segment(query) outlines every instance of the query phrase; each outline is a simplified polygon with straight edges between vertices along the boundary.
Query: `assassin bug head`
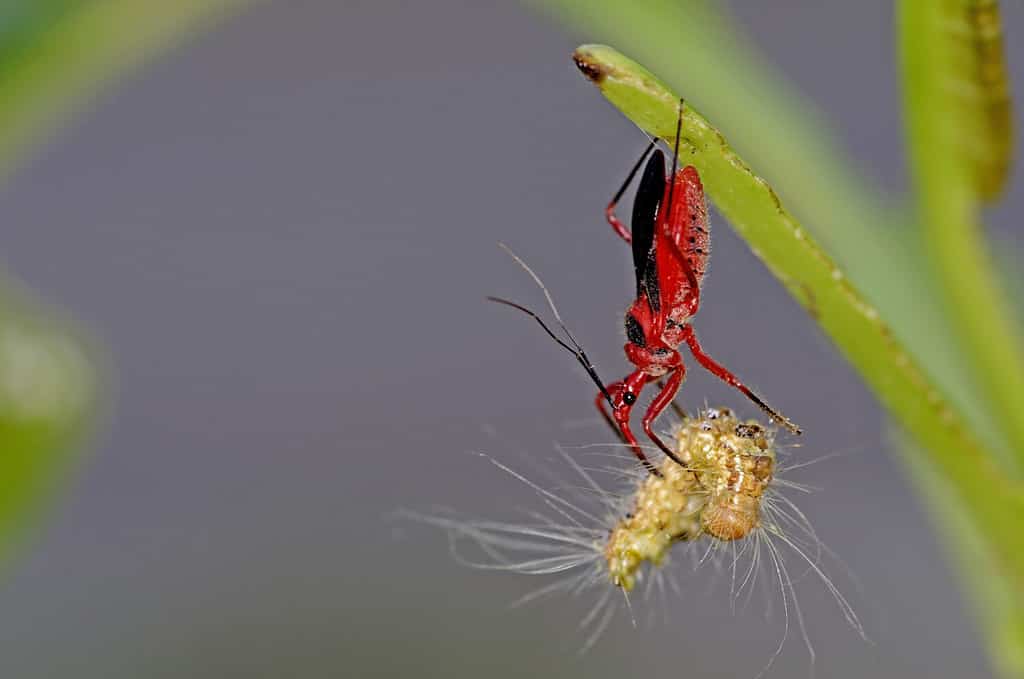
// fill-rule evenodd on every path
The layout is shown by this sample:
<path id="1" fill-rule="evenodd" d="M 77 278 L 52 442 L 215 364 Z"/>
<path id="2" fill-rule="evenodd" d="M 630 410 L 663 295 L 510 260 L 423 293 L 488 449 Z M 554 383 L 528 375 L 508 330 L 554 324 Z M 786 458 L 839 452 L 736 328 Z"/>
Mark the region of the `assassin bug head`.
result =
<path id="1" fill-rule="evenodd" d="M 572 354 L 583 367 L 599 389 L 601 395 L 614 407 L 612 395 L 598 375 L 594 366 L 582 347 L 568 329 L 561 317 L 548 290 L 539 277 L 529 266 L 504 243 L 497 244 L 521 267 L 526 271 L 542 291 L 550 309 L 558 324 L 568 340 L 568 343 L 556 335 L 535 312 L 524 306 L 512 301 L 493 296 L 486 296 L 487 300 L 514 308 L 533 318 L 549 336 L 560 346 Z"/>

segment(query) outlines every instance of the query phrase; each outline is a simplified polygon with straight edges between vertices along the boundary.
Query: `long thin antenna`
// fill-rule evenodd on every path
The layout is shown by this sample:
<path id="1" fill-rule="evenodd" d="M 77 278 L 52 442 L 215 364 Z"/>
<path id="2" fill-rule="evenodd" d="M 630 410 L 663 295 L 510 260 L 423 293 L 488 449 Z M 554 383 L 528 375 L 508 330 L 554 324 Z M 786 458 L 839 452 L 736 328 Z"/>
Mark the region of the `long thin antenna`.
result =
<path id="1" fill-rule="evenodd" d="M 619 202 L 648 155 L 657 143 L 657 139 L 651 139 L 649 144 L 630 171 L 625 180 L 612 199 L 611 204 L 613 206 Z"/>
<path id="2" fill-rule="evenodd" d="M 521 266 L 531 277 L 542 291 L 553 315 L 574 346 L 582 350 L 582 349 L 564 323 L 550 293 L 540 278 L 522 259 L 503 242 L 497 244 L 501 248 Z"/>
<path id="3" fill-rule="evenodd" d="M 572 353 L 598 387 L 600 391 L 614 409 L 611 396 L 585 351 L 565 324 L 547 288 L 537 274 L 517 255 L 503 242 L 497 244 L 525 270 L 543 292 L 549 307 L 559 326 L 568 339 L 569 343 L 559 338 L 535 312 L 524 306 L 515 302 L 494 296 L 486 296 L 487 300 L 514 308 L 532 317 L 553 340 L 561 347 Z"/>
<path id="4" fill-rule="evenodd" d="M 673 152 L 673 157 L 672 170 L 669 178 L 670 184 L 666 214 L 671 214 L 676 172 L 678 168 L 678 154 L 683 114 L 683 109 L 685 102 L 684 98 L 680 98 L 679 103 L 679 110 Z"/>

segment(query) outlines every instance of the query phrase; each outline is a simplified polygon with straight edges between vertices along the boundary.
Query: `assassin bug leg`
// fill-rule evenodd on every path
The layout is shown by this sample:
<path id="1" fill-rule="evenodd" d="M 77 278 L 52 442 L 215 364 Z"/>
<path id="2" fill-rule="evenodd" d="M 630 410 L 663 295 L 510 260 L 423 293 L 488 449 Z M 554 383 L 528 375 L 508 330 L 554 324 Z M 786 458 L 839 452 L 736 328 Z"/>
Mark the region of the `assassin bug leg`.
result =
<path id="1" fill-rule="evenodd" d="M 627 243 L 632 243 L 632 236 L 629 230 L 618 218 L 615 213 L 615 209 L 628 187 L 643 164 L 648 155 L 656 145 L 656 140 L 652 140 L 648 145 L 629 173 L 609 204 L 605 207 L 605 215 L 608 222 L 613 228 L 616 233 Z"/>
<path id="2" fill-rule="evenodd" d="M 615 430 L 618 435 L 630 448 L 634 455 L 650 473 L 660 476 L 660 472 L 647 458 L 633 434 L 629 425 L 629 418 L 637 396 L 649 378 L 642 370 L 636 370 L 624 379 L 607 386 L 612 397 L 609 402 L 612 409 L 610 415 L 605 409 L 599 394 L 595 400 L 596 406 L 608 424 Z M 670 450 L 663 448 L 664 452 L 676 460 L 675 455 Z"/>
<path id="3" fill-rule="evenodd" d="M 668 405 L 676 416 L 681 420 L 684 420 L 690 417 L 681 405 L 676 401 L 674 396 Z M 659 380 L 655 383 L 660 390 L 664 390 L 666 385 L 665 380 Z"/>
<path id="4" fill-rule="evenodd" d="M 662 474 L 643 452 L 638 441 L 632 433 L 628 423 L 628 419 L 631 407 L 618 408 L 612 407 L 612 412 L 614 416 L 606 410 L 604 397 L 599 393 L 595 399 L 595 404 L 605 421 L 622 443 L 627 445 L 633 454 L 650 474 L 660 477 Z M 617 383 L 613 383 L 609 388 L 614 388 Z"/>
<path id="5" fill-rule="evenodd" d="M 685 467 L 686 463 L 679 459 L 675 453 L 657 436 L 652 427 L 654 421 L 668 405 L 673 403 L 675 397 L 685 377 L 686 371 L 685 366 L 681 364 L 671 373 L 667 381 L 663 384 L 658 385 L 662 388 L 650 404 L 642 420 L 642 427 L 649 438 L 672 460 Z"/>
<path id="6" fill-rule="evenodd" d="M 621 443 L 629 444 L 621 429 L 616 422 L 608 412 L 605 407 L 607 400 L 602 392 L 598 392 L 595 398 L 595 406 L 598 410 L 607 424 L 619 439 Z"/>
<path id="7" fill-rule="evenodd" d="M 802 431 L 797 425 L 780 413 L 769 406 L 729 371 L 709 356 L 702 348 L 691 326 L 686 326 L 683 330 L 683 337 L 697 361 L 709 371 L 727 383 L 739 390 L 759 407 L 774 421 L 778 423 L 794 434 L 800 435 Z"/>

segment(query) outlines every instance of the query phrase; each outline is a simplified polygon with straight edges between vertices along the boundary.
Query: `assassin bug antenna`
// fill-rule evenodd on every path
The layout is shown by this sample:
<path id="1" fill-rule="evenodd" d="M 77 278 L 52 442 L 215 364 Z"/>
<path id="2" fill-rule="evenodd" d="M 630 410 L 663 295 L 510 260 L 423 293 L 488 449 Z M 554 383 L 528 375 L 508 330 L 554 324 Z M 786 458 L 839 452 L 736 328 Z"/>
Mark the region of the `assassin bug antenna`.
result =
<path id="1" fill-rule="evenodd" d="M 673 154 L 672 169 L 670 177 L 675 178 L 678 168 L 678 155 L 681 132 L 684 106 L 686 101 L 681 97 L 679 102 L 677 123 L 673 148 Z M 670 182 L 667 205 L 670 212 L 672 208 L 676 181 Z"/>
<path id="2" fill-rule="evenodd" d="M 574 355 L 578 361 L 584 368 L 599 388 L 606 399 L 610 402 L 611 396 L 597 374 L 596 369 L 585 353 L 579 345 L 571 346 L 556 335 L 535 312 L 524 306 L 512 301 L 494 296 L 487 296 L 486 300 L 514 308 L 532 317 L 551 338 L 559 345 Z"/>
<path id="3" fill-rule="evenodd" d="M 559 345 L 575 356 L 610 404 L 612 403 L 612 398 L 605 385 L 597 373 L 595 367 L 579 343 L 563 321 L 550 293 L 538 275 L 517 255 L 505 244 L 498 242 L 498 245 L 522 268 L 527 272 L 541 290 L 555 319 L 569 341 L 569 344 L 557 336 L 535 312 L 524 306 L 515 302 L 494 296 L 486 296 L 487 300 L 514 308 L 532 317 L 551 338 Z"/>

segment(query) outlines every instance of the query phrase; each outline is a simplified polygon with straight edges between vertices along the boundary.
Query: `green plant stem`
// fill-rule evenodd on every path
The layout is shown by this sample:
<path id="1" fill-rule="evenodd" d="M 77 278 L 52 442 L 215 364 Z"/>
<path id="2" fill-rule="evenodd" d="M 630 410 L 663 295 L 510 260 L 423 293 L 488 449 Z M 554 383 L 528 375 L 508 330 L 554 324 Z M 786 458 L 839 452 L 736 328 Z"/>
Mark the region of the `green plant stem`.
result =
<path id="1" fill-rule="evenodd" d="M 823 328 L 885 406 L 927 452 L 933 465 L 970 511 L 993 554 L 998 572 L 1024 602 L 1024 533 L 1009 517 L 1024 515 L 1024 489 L 997 464 L 992 454 L 987 450 L 883 323 L 874 307 L 870 306 L 784 207 L 774 191 L 730 149 L 721 133 L 688 105 L 684 108 L 680 152 L 685 162 L 696 166 L 713 201 L 743 239 Z M 574 56 L 605 96 L 640 128 L 673 144 L 680 99 L 645 69 L 607 46 L 583 46 Z"/>
<path id="2" fill-rule="evenodd" d="M 966 18 L 971 1 L 905 0 L 899 3 L 898 22 L 901 49 L 909 152 L 917 193 L 923 242 L 931 256 L 949 314 L 972 378 L 978 383 L 986 407 L 991 409 L 1015 462 L 1014 474 L 1024 467 L 1024 356 L 1013 322 L 1013 313 L 996 278 L 996 267 L 987 247 L 979 215 L 980 193 L 975 176 L 971 137 L 984 134 L 977 121 L 985 121 L 986 100 L 983 89 L 971 97 L 955 96 L 956 88 L 973 91 L 984 86 L 973 74 L 974 53 L 963 34 L 971 28 Z M 988 147 L 1000 144 L 979 142 Z"/>

